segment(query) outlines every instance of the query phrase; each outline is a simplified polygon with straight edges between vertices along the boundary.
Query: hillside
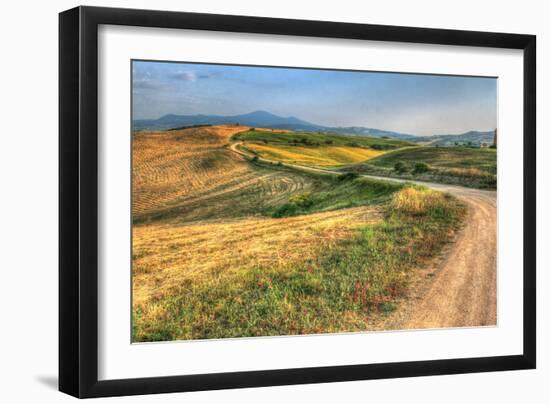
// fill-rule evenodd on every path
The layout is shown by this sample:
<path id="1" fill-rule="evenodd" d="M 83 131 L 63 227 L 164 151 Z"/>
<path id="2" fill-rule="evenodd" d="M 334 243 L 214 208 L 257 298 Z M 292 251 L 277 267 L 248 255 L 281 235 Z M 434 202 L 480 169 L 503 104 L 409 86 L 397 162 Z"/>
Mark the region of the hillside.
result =
<path id="1" fill-rule="evenodd" d="M 391 139 L 382 139 L 366 137 L 358 137 L 321 133 L 293 132 L 284 132 L 270 131 L 263 129 L 253 129 L 234 135 L 233 141 L 243 142 L 239 147 L 243 150 L 264 159 L 281 162 L 316 167 L 335 167 L 362 162 L 381 155 L 386 150 L 390 150 L 411 144 Z"/>
<path id="2" fill-rule="evenodd" d="M 432 146 L 450 147 L 470 144 L 479 146 L 483 144 L 492 145 L 494 138 L 494 131 L 470 131 L 462 134 L 448 135 L 420 136 L 411 139 L 411 141 L 422 143 Z"/>
<path id="3" fill-rule="evenodd" d="M 304 334 L 378 329 L 386 318 L 406 296 L 408 284 L 418 276 L 413 270 L 439 252 L 461 220 L 463 209 L 455 199 L 437 192 L 387 182 L 334 174 L 310 174 L 288 167 L 249 159 L 227 146 L 245 129 L 240 126 L 215 126 L 172 131 L 133 134 L 133 195 L 132 266 L 133 342 L 142 341 Z M 272 133 L 283 147 L 281 133 Z M 247 131 L 243 136 L 256 136 L 256 131 Z M 249 137 L 246 145 L 266 145 L 251 142 Z"/>
<path id="4" fill-rule="evenodd" d="M 392 151 L 368 161 L 342 168 L 341 171 L 373 175 L 403 178 L 431 182 L 438 182 L 480 188 L 496 188 L 496 150 L 487 148 L 478 149 L 462 147 L 430 147 L 418 146 Z M 415 168 L 417 164 L 424 164 L 426 167 Z"/>
<path id="5" fill-rule="evenodd" d="M 261 144 L 314 147 L 323 146 L 343 146 L 360 148 L 361 147 L 369 148 L 375 150 L 389 150 L 412 145 L 411 143 L 401 140 L 380 138 L 368 137 L 349 136 L 329 133 L 311 132 L 285 132 L 269 131 L 260 129 L 256 130 L 251 129 L 240 133 L 234 136 L 234 140 L 252 143 Z"/>

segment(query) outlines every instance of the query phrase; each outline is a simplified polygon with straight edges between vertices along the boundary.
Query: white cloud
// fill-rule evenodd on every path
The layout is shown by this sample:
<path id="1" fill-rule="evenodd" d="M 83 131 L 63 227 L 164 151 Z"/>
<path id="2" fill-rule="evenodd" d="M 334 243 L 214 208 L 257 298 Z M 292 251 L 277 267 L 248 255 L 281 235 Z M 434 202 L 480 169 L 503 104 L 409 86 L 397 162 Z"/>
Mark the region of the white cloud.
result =
<path id="1" fill-rule="evenodd" d="M 195 72 L 189 71 L 178 71 L 176 72 L 171 74 L 170 76 L 171 78 L 180 80 L 185 81 L 193 82 L 197 80 L 199 78 Z"/>

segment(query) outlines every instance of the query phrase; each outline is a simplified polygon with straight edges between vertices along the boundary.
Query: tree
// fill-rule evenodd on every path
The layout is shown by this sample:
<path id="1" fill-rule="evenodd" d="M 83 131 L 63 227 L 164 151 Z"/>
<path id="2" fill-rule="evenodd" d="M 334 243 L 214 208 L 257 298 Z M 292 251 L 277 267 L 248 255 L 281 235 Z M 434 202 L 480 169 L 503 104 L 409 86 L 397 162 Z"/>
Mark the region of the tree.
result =
<path id="1" fill-rule="evenodd" d="M 429 171 L 429 167 L 427 164 L 420 162 L 418 163 L 416 163 L 414 167 L 413 174 L 420 174 Z"/>
<path id="2" fill-rule="evenodd" d="M 407 169 L 404 163 L 400 161 L 399 161 L 395 163 L 394 168 L 395 171 L 400 174 L 406 172 Z"/>

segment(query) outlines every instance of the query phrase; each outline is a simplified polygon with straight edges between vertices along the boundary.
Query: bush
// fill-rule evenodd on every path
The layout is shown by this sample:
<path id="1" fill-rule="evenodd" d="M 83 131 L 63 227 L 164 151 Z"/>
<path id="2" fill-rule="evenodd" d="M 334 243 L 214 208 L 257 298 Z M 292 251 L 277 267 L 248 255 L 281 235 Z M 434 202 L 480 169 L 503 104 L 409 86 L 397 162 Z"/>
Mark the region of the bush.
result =
<path id="1" fill-rule="evenodd" d="M 406 172 L 407 170 L 407 169 L 404 163 L 400 161 L 399 161 L 395 163 L 394 168 L 395 171 L 400 174 Z"/>
<path id="2" fill-rule="evenodd" d="M 297 194 L 290 197 L 288 202 L 279 207 L 271 216 L 275 218 L 280 218 L 285 217 L 294 216 L 305 213 L 307 209 L 314 205 L 314 201 L 310 192 L 304 192 L 306 193 Z"/>
<path id="3" fill-rule="evenodd" d="M 350 181 L 355 179 L 359 177 L 359 174 L 350 172 L 351 173 L 346 173 L 339 176 L 338 175 L 338 180 L 343 182 L 344 181 Z"/>
<path id="4" fill-rule="evenodd" d="M 290 197 L 289 202 L 294 204 L 302 208 L 308 208 L 312 206 L 313 204 L 313 200 L 310 192 L 304 192 L 306 193 L 297 194 Z"/>
<path id="5" fill-rule="evenodd" d="M 251 160 L 253 162 L 258 162 L 259 159 L 258 156 L 254 156 Z"/>
<path id="6" fill-rule="evenodd" d="M 413 174 L 421 174 L 429 171 L 429 167 L 427 164 L 420 162 L 421 163 L 416 163 L 414 167 Z"/>
<path id="7" fill-rule="evenodd" d="M 290 216 L 294 216 L 298 214 L 300 209 L 299 208 L 296 204 L 290 203 L 286 203 L 278 208 L 273 214 L 272 217 L 277 218 L 287 217 Z"/>
<path id="8" fill-rule="evenodd" d="M 393 146 L 385 144 L 372 144 L 370 147 L 375 150 L 385 150 L 392 149 L 393 147 Z"/>

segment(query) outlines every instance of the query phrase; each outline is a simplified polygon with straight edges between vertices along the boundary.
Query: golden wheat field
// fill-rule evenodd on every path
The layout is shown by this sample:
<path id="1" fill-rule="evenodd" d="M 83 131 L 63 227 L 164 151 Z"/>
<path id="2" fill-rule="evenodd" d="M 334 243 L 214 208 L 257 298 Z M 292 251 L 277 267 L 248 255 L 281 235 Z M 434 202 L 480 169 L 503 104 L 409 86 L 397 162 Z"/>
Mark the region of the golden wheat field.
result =
<path id="1" fill-rule="evenodd" d="M 177 292 L 178 288 L 187 281 L 197 281 L 233 271 L 241 271 L 261 265 L 280 268 L 314 256 L 317 252 L 349 234 L 353 228 L 380 220 L 379 208 L 358 207 L 281 219 L 266 218 L 257 214 L 260 209 L 287 200 L 291 195 L 303 193 L 313 186 L 305 176 L 289 171 L 259 169 L 226 147 L 232 135 L 244 129 L 240 126 L 220 126 L 167 132 L 135 134 L 133 142 L 133 307 L 141 312 L 163 317 L 162 305 L 150 303 Z"/>
<path id="2" fill-rule="evenodd" d="M 280 161 L 288 163 L 311 166 L 326 167 L 337 166 L 367 161 L 382 154 L 383 152 L 371 149 L 345 146 L 323 146 L 312 148 L 313 147 L 280 145 L 270 145 L 252 144 L 250 143 L 245 147 L 259 156 L 267 159 Z"/>

